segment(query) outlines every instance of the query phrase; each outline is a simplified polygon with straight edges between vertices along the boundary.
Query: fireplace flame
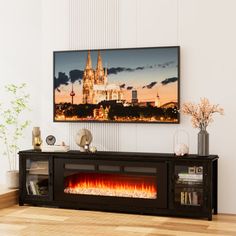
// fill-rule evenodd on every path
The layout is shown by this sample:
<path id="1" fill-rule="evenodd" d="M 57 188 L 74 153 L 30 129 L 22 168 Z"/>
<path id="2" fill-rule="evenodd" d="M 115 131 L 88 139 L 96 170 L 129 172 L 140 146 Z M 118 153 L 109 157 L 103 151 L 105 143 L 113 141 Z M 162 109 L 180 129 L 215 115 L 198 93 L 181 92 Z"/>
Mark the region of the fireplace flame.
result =
<path id="1" fill-rule="evenodd" d="M 106 174 L 95 174 L 96 176 L 89 177 L 88 175 L 83 178 L 72 178 L 66 179 L 66 186 L 63 193 L 72 194 L 81 194 L 92 195 L 109 196 L 122 197 L 139 198 L 156 199 L 157 195 L 157 190 L 156 185 L 154 181 L 149 181 L 150 177 L 145 176 L 145 178 L 125 176 L 118 176 L 116 175 L 111 178 L 111 175 L 106 176 Z"/>

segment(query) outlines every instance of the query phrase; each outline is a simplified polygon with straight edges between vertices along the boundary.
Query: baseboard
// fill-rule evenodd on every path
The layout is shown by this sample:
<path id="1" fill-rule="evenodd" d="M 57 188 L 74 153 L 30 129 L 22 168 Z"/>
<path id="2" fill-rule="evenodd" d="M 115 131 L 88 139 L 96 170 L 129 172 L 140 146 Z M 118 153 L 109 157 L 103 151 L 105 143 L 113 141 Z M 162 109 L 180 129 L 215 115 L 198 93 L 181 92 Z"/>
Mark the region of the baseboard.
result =
<path id="1" fill-rule="evenodd" d="M 0 187 L 0 209 L 4 208 L 9 207 L 18 203 L 19 191 L 18 189 L 14 189 L 12 190 L 5 188 L 7 187 L 1 186 Z"/>

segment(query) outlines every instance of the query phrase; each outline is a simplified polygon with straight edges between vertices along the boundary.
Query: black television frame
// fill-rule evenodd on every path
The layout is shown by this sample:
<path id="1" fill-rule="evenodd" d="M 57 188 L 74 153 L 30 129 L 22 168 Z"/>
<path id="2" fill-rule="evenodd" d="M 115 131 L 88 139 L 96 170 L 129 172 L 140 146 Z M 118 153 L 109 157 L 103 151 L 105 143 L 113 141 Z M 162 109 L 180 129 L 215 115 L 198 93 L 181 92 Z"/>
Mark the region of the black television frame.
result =
<path id="1" fill-rule="evenodd" d="M 67 50 L 53 51 L 53 122 L 58 123 L 87 123 L 113 123 L 120 124 L 118 123 L 138 124 L 136 123 L 145 124 L 180 124 L 180 111 L 179 113 L 180 105 L 180 46 L 158 46 L 154 47 L 145 47 L 125 48 L 97 48 L 89 49 L 71 50 Z M 178 62 L 177 73 L 178 80 L 177 93 L 178 99 L 177 97 L 178 108 L 177 106 L 178 111 L 177 116 L 177 121 L 175 122 L 168 122 L 162 121 L 164 122 L 156 121 L 151 122 L 137 121 L 123 121 L 103 120 L 56 120 L 55 117 L 55 77 L 54 79 L 55 73 L 55 57 L 57 53 L 73 52 L 100 51 L 120 50 L 139 49 L 158 49 L 158 48 L 162 49 L 175 48 L 177 49 L 177 58 Z"/>

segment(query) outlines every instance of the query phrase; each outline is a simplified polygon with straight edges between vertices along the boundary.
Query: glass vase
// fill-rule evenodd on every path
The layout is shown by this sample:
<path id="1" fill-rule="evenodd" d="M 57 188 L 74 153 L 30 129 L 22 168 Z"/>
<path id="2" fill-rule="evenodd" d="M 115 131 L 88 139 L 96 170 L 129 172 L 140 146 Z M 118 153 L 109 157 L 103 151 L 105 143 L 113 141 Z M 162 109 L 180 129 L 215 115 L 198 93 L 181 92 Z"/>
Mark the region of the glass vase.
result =
<path id="1" fill-rule="evenodd" d="M 199 133 L 198 134 L 198 155 L 201 156 L 208 156 L 209 154 L 209 134 L 205 129 L 201 129 Z"/>

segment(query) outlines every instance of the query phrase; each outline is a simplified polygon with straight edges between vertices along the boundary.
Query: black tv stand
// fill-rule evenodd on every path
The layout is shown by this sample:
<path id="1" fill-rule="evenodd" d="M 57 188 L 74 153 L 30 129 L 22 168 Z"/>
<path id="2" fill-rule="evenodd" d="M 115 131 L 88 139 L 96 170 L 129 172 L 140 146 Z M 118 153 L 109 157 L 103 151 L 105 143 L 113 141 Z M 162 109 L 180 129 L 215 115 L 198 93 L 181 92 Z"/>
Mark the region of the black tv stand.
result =
<path id="1" fill-rule="evenodd" d="M 111 152 L 107 152 L 85 153 L 77 151 L 61 152 L 40 152 L 32 150 L 19 151 L 20 163 L 20 190 L 19 205 L 29 204 L 41 206 L 54 206 L 68 208 L 84 209 L 147 214 L 159 215 L 193 217 L 212 219 L 212 213 L 217 214 L 217 169 L 218 155 L 212 155 L 205 157 L 200 157 L 196 155 L 189 155 L 182 157 L 177 157 L 173 154 L 153 153 Z"/>

